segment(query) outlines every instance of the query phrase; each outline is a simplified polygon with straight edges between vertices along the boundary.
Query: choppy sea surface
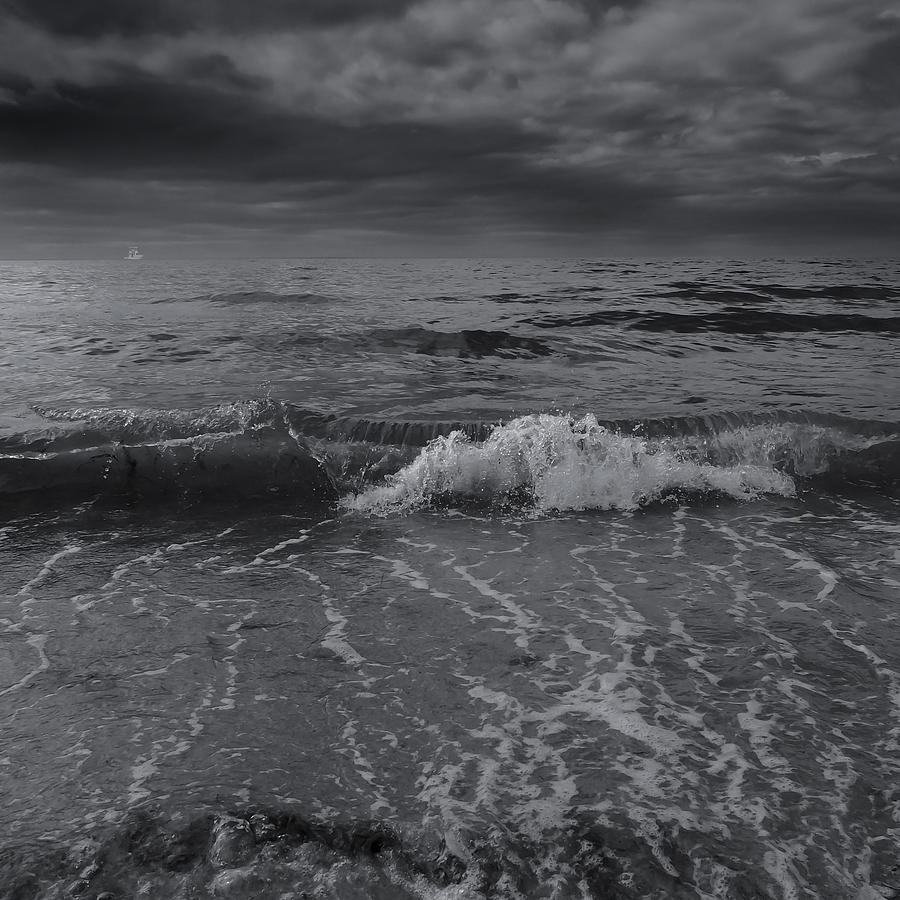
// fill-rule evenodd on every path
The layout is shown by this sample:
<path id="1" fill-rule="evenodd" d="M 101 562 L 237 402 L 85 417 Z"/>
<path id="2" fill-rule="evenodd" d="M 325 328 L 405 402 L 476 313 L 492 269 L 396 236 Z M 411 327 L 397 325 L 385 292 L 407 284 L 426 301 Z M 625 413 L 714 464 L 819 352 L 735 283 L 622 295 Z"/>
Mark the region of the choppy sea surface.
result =
<path id="1" fill-rule="evenodd" d="M 11 898 L 277 898 L 483 900 L 490 898 L 856 898 L 900 897 L 900 264 L 890 261 L 321 260 L 144 261 L 0 263 L 0 896 Z"/>

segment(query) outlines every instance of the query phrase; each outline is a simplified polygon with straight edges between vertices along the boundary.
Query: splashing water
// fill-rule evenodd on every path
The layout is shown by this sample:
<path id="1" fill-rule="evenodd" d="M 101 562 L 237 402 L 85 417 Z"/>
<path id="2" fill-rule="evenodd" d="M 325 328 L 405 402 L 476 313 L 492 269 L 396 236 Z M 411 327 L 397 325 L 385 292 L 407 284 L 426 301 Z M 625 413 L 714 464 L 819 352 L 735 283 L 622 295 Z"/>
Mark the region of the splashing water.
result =
<path id="1" fill-rule="evenodd" d="M 484 442 L 474 442 L 458 431 L 432 441 L 411 464 L 386 479 L 386 483 L 343 501 L 347 508 L 378 514 L 412 511 L 448 496 L 493 504 L 527 497 L 537 511 L 601 509 L 632 510 L 676 493 L 721 493 L 736 499 L 752 499 L 762 494 L 795 495 L 794 479 L 766 464 L 737 464 L 720 466 L 697 458 L 692 449 L 678 448 L 668 441 L 652 442 L 610 431 L 591 414 L 578 418 L 542 414 L 521 417 L 496 428 Z"/>

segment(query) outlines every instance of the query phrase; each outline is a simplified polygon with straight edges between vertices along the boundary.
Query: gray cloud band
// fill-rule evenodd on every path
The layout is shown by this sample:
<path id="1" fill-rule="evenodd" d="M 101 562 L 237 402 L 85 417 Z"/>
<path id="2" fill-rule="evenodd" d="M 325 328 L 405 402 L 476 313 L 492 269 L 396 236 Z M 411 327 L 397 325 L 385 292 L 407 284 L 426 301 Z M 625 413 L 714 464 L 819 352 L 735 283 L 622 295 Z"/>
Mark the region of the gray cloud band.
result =
<path id="1" fill-rule="evenodd" d="M 139 11 L 104 3 L 65 4 L 42 1 L 20 5 L 0 33 L 0 179 L 8 180 L 16 216 L 63 202 L 65 178 L 94 178 L 105 185 L 96 200 L 115 209 L 124 194 L 113 185 L 141 178 L 178 186 L 182 203 L 202 216 L 212 184 L 233 184 L 234 204 L 219 203 L 218 222 L 244 227 L 305 229 L 311 207 L 317 221 L 345 227 L 377 219 L 402 233 L 404 217 L 436 232 L 472 229 L 534 234 L 624 232 L 651 240 L 732 232 L 739 238 L 782 239 L 797 229 L 884 237 L 898 229 L 888 212 L 900 185 L 900 119 L 894 107 L 900 94 L 900 17 L 883 4 L 784 0 L 737 5 L 710 0 L 665 0 L 609 6 L 548 0 L 398 2 L 378 5 L 355 3 L 256 3 L 252 17 L 242 3 L 155 4 Z M 13 187 L 25 177 L 32 186 L 31 202 Z"/>

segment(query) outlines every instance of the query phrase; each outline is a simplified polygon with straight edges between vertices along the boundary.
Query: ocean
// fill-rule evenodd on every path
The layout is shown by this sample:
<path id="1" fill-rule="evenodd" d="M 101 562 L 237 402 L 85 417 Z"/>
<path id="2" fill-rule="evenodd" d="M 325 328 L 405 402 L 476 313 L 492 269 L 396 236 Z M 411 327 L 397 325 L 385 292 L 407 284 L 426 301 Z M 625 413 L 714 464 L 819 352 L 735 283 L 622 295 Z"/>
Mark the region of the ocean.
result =
<path id="1" fill-rule="evenodd" d="M 900 893 L 900 262 L 886 260 L 215 260 L 211 261 L 0 262 L 0 803 L 0 896 L 7 898 L 298 898 L 420 900 L 619 898 L 898 898 Z"/>

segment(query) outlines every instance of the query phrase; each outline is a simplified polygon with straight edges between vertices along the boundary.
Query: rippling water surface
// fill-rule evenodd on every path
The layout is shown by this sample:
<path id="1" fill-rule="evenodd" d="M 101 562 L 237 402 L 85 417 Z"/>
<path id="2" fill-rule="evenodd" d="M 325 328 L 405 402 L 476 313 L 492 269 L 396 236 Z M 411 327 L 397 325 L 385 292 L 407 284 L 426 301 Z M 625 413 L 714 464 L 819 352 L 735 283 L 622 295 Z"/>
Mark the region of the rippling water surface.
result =
<path id="1" fill-rule="evenodd" d="M 2 263 L 0 267 L 0 374 L 6 389 L 0 412 L 0 798 L 0 895 L 13 897 L 460 898 L 887 898 L 900 895 L 900 647 L 897 598 L 900 585 L 900 271 L 888 261 L 261 261 L 168 263 Z"/>

